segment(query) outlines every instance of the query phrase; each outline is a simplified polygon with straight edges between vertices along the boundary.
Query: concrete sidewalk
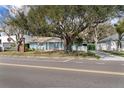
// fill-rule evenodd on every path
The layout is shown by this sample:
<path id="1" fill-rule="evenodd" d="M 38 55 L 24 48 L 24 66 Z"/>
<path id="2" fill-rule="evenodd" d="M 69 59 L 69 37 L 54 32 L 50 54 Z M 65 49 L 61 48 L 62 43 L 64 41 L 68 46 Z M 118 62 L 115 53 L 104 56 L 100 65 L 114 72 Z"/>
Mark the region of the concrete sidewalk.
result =
<path id="1" fill-rule="evenodd" d="M 112 54 L 101 51 L 98 51 L 95 53 L 101 57 L 100 60 L 107 60 L 120 61 L 124 61 L 124 57 L 116 56 L 117 55 L 112 55 Z"/>

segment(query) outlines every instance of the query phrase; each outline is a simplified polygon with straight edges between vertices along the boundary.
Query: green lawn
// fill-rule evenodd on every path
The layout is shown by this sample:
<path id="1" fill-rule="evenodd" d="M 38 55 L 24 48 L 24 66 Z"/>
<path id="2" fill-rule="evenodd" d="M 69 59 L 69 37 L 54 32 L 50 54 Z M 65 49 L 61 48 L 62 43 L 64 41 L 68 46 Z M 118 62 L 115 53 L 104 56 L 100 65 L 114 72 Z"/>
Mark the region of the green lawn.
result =
<path id="1" fill-rule="evenodd" d="M 0 55 L 16 56 L 40 56 L 53 57 L 75 57 L 88 58 L 97 58 L 98 60 L 99 56 L 95 55 L 95 53 L 89 52 L 88 53 L 82 52 L 75 52 L 69 53 L 67 54 L 63 52 L 65 51 L 54 51 L 48 52 L 36 51 L 32 51 L 21 53 L 14 51 L 7 51 L 3 52 L 0 52 Z"/>
<path id="2" fill-rule="evenodd" d="M 111 54 L 124 57 L 124 51 L 119 52 L 117 51 L 105 51 L 103 52 L 111 53 Z"/>

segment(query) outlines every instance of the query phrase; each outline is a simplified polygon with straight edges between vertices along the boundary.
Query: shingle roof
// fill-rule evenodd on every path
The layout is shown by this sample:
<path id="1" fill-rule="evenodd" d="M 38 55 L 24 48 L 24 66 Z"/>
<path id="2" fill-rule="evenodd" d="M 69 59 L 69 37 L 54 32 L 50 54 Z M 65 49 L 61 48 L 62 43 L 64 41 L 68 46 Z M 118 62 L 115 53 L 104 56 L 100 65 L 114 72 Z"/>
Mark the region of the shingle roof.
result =
<path id="1" fill-rule="evenodd" d="M 46 42 L 58 42 L 59 40 L 59 42 L 63 41 L 59 38 L 55 37 L 32 37 L 32 42 L 37 42 L 41 43 Z"/>

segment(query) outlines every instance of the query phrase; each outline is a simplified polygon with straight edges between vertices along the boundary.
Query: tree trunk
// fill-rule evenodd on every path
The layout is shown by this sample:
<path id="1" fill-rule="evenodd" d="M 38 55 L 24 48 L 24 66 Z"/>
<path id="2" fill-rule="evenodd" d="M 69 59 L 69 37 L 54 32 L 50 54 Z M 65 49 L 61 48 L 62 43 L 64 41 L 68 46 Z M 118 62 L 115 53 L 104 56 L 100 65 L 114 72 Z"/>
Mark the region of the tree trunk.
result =
<path id="1" fill-rule="evenodd" d="M 95 49 L 97 52 L 98 48 L 98 38 L 97 31 L 97 27 L 94 28 L 94 35 L 95 33 L 94 37 L 95 45 Z"/>
<path id="2" fill-rule="evenodd" d="M 72 52 L 72 46 L 73 44 L 71 40 L 67 37 L 65 37 L 64 40 L 64 51 L 67 53 Z"/>
<path id="3" fill-rule="evenodd" d="M 18 43 L 17 50 L 19 52 L 25 52 L 25 38 L 22 36 L 19 41 Z"/>
<path id="4" fill-rule="evenodd" d="M 118 39 L 117 46 L 117 51 L 119 51 L 120 52 L 122 47 L 121 40 L 121 35 L 118 35 Z"/>
<path id="5" fill-rule="evenodd" d="M 97 52 L 98 48 L 98 41 L 96 37 L 95 39 L 95 49 Z"/>
<path id="6" fill-rule="evenodd" d="M 118 50 L 120 52 L 122 47 L 121 42 L 121 40 L 118 40 L 117 48 L 117 52 Z"/>

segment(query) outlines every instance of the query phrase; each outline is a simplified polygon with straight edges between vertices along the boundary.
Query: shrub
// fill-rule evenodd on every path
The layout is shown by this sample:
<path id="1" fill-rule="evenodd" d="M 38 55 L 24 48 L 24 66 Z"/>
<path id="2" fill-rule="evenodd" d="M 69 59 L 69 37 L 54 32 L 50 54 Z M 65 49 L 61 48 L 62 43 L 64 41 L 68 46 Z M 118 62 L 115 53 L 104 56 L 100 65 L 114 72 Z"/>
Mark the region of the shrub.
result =
<path id="1" fill-rule="evenodd" d="M 29 44 L 25 44 L 25 51 L 28 51 L 29 49 Z"/>
<path id="2" fill-rule="evenodd" d="M 94 44 L 88 44 L 87 49 L 90 50 L 95 50 L 96 48 Z"/>

